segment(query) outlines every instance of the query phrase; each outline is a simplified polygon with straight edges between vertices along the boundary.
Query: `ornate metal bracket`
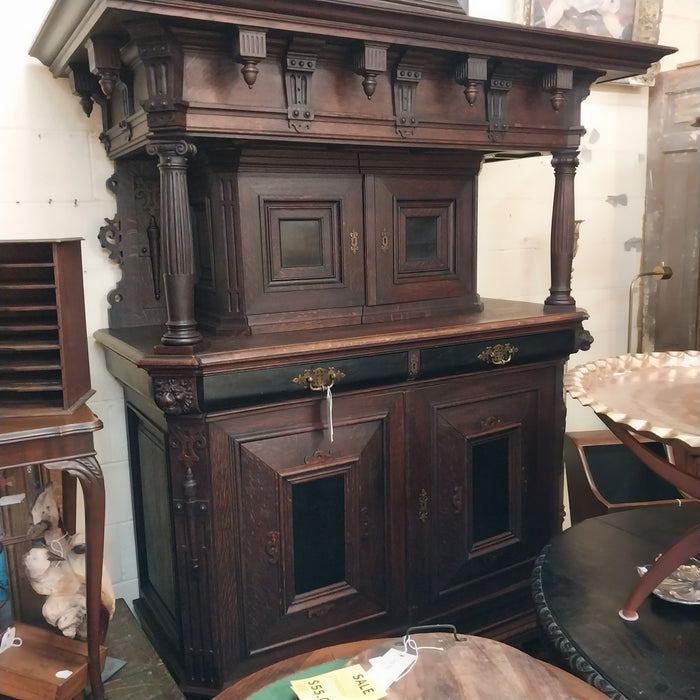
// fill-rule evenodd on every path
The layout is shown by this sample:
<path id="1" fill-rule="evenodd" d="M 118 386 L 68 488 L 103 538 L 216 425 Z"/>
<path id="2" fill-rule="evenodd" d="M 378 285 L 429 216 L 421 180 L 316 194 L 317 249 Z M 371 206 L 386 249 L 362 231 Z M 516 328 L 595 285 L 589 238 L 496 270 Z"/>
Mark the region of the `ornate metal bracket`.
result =
<path id="1" fill-rule="evenodd" d="M 504 76 L 492 75 L 488 84 L 487 99 L 488 136 L 493 141 L 501 141 L 509 127 L 507 112 L 507 96 L 513 84 L 512 79 Z"/>
<path id="2" fill-rule="evenodd" d="M 257 78 L 259 71 L 257 67 L 258 63 L 267 56 L 266 43 L 266 30 L 246 27 L 238 27 L 238 35 L 234 49 L 234 55 L 239 63 L 243 64 L 241 72 L 246 83 L 251 90 Z"/>
<path id="3" fill-rule="evenodd" d="M 488 58 L 481 56 L 477 56 L 467 55 L 457 64 L 455 72 L 455 79 L 457 83 L 465 87 L 464 93 L 468 104 L 473 106 L 480 91 L 483 90 L 483 86 L 488 76 Z"/>
<path id="4" fill-rule="evenodd" d="M 497 344 L 493 346 L 489 346 L 483 351 L 479 353 L 478 358 L 485 362 L 498 366 L 508 364 L 519 350 L 516 345 L 514 346 L 509 343 Z"/>
<path id="5" fill-rule="evenodd" d="M 319 367 L 313 370 L 307 369 L 301 374 L 294 378 L 293 382 L 306 387 L 314 391 L 324 391 L 332 387 L 336 381 L 339 381 L 345 377 L 345 373 L 332 367 L 324 368 Z"/>
<path id="6" fill-rule="evenodd" d="M 573 68 L 561 66 L 555 66 L 542 75 L 541 82 L 542 89 L 551 93 L 550 101 L 553 109 L 558 112 L 565 101 L 565 91 L 571 90 L 573 86 Z"/>
<path id="7" fill-rule="evenodd" d="M 99 84 L 105 97 L 109 100 L 114 92 L 114 87 L 119 79 L 119 74 L 121 63 L 118 40 L 114 37 L 102 35 L 88 38 L 85 45 L 87 52 L 90 70 L 95 75 L 99 77 Z"/>
<path id="8" fill-rule="evenodd" d="M 323 40 L 294 38 L 291 43 L 287 52 L 285 66 L 285 81 L 289 126 L 297 131 L 308 131 L 314 118 L 314 112 L 312 98 L 312 77 L 317 65 L 317 55 L 325 42 Z"/>
<path id="9" fill-rule="evenodd" d="M 403 139 L 412 136 L 418 123 L 418 118 L 416 108 L 416 96 L 417 88 L 422 76 L 421 70 L 403 59 L 395 68 L 393 90 L 396 131 Z"/>
<path id="10" fill-rule="evenodd" d="M 387 44 L 368 42 L 362 42 L 354 54 L 354 72 L 364 78 L 362 82 L 363 89 L 368 99 L 371 99 L 376 89 L 377 83 L 376 76 L 381 73 L 385 73 L 387 66 Z"/>

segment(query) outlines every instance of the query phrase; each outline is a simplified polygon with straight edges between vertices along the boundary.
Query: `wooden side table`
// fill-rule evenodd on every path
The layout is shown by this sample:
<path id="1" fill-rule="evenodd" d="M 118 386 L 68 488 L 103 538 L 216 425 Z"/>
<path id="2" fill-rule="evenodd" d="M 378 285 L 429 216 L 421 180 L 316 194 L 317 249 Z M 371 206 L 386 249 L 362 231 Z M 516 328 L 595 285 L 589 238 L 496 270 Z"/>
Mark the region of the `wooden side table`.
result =
<path id="1" fill-rule="evenodd" d="M 410 634 L 419 647 L 438 647 L 420 652 L 418 660 L 406 677 L 395 682 L 388 690 L 387 700 L 460 698 L 464 700 L 493 700 L 497 698 L 515 698 L 545 700 L 568 700 L 574 696 L 578 700 L 605 700 L 605 696 L 591 686 L 565 671 L 533 658 L 509 645 L 482 637 L 444 633 Z M 336 662 L 335 667 L 360 663 L 366 670 L 370 666 L 369 659 L 383 654 L 393 647 L 404 649 L 401 637 L 358 641 L 324 648 L 281 661 L 237 682 L 216 696 L 213 700 L 244 700 L 252 696 L 259 700 L 293 700 L 296 696 L 284 679 L 300 671 L 309 670 L 305 677 L 331 669 L 327 666 L 317 670 L 318 665 Z"/>
<path id="2" fill-rule="evenodd" d="M 94 700 L 104 700 L 104 691 L 101 679 L 100 646 L 102 641 L 100 627 L 101 585 L 104 544 L 105 498 L 103 475 L 94 450 L 93 433 L 102 428 L 102 423 L 85 404 L 72 413 L 3 418 L 0 424 L 0 472 L 18 467 L 42 464 L 49 470 L 59 470 L 62 474 L 64 489 L 63 511 L 65 528 L 72 534 L 75 530 L 75 479 L 79 481 L 83 492 L 85 509 L 87 638 L 88 656 L 88 675 Z"/>

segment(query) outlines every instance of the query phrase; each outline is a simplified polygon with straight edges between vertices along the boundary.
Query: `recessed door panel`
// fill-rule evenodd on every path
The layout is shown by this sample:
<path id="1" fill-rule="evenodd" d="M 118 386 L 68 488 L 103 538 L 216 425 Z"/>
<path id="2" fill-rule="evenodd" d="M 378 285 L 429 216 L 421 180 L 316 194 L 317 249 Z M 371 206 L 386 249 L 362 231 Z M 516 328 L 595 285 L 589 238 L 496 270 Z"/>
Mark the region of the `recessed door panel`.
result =
<path id="1" fill-rule="evenodd" d="M 370 253 L 369 270 L 376 270 L 368 281 L 368 304 L 377 305 L 424 301 L 442 298 L 464 297 L 466 305 L 473 304 L 475 295 L 473 196 L 474 188 L 472 177 L 458 177 L 424 176 L 387 177 L 373 176 L 366 179 L 374 201 L 373 223 L 374 246 Z"/>
<path id="2" fill-rule="evenodd" d="M 295 174 L 288 177 L 239 175 L 239 183 L 242 260 L 244 270 L 246 309 L 248 314 L 273 313 L 310 309 L 361 306 L 364 302 L 364 247 L 361 178 L 335 175 L 331 178 L 309 175 Z"/>
<path id="3" fill-rule="evenodd" d="M 418 466 L 411 475 L 410 491 L 415 510 L 409 513 L 409 539 L 416 543 L 416 561 L 408 564 L 416 573 L 416 584 L 412 593 L 413 603 L 418 606 L 459 595 L 476 581 L 534 556 L 539 545 L 539 534 L 535 532 L 537 494 L 530 490 L 538 486 L 537 473 L 551 468 L 539 437 L 540 415 L 552 408 L 544 403 L 551 394 L 552 375 L 540 370 L 511 370 L 454 379 L 411 391 L 408 404 L 411 463 Z"/>
<path id="4" fill-rule="evenodd" d="M 333 407 L 333 439 L 331 443 L 325 397 L 255 414 L 243 412 L 229 426 L 237 432 L 228 439 L 237 488 L 239 542 L 234 545 L 240 552 L 242 576 L 242 611 L 249 654 L 332 628 L 388 616 L 403 605 L 402 555 L 397 545 L 403 529 L 403 517 L 396 511 L 391 493 L 402 491 L 401 459 L 398 452 L 402 431 L 402 400 L 399 393 L 365 398 L 335 397 Z"/>

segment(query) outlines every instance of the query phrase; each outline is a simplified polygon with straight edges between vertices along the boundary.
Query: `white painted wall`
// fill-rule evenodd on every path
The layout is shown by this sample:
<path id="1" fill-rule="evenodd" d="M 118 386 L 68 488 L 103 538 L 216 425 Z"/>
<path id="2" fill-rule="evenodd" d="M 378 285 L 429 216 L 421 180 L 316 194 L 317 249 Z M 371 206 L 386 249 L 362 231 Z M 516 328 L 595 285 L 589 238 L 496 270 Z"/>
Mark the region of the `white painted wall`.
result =
<path id="1" fill-rule="evenodd" d="M 27 51 L 52 0 L 34 0 L 23 4 L 1 28 L 0 59 L 4 68 L 3 102 L 0 108 L 0 237 L 5 238 L 83 237 L 84 280 L 92 382 L 96 392 L 88 404 L 106 425 L 96 436 L 98 456 L 104 472 L 107 494 L 106 562 L 118 596 L 130 602 L 138 595 L 123 403 L 120 387 L 106 370 L 101 352 L 92 339 L 92 332 L 108 325 L 106 295 L 120 278 L 116 267 L 101 249 L 96 235 L 105 218 L 115 215 L 115 200 L 103 184 L 113 171 L 97 138 L 102 126 L 98 109 L 87 119 L 65 79 L 56 80 Z M 625 249 L 625 242 L 642 236 L 646 143 L 647 87 L 612 86 L 596 88 L 584 104 L 582 120 L 588 131 L 582 143 L 577 182 L 577 218 L 583 219 L 578 253 L 574 262 L 573 293 L 579 305 L 587 309 L 592 317 L 586 325 L 596 339 L 590 351 L 572 357 L 573 365 L 626 351 L 628 286 L 639 269 L 640 251 Z M 549 238 L 553 176 L 548 157 L 494 165 L 484 168 L 480 184 L 479 291 L 482 295 L 542 302 L 549 292 Z M 696 0 L 665 0 L 660 42 L 682 48 L 679 53 L 662 61 L 664 71 L 700 57 L 700 3 Z M 470 0 L 473 14 L 499 20 L 512 19 L 515 0 Z M 590 410 L 569 401 L 568 426 L 570 430 L 594 429 L 599 424 Z M 627 206 L 609 204 L 606 197 L 627 194 Z"/>

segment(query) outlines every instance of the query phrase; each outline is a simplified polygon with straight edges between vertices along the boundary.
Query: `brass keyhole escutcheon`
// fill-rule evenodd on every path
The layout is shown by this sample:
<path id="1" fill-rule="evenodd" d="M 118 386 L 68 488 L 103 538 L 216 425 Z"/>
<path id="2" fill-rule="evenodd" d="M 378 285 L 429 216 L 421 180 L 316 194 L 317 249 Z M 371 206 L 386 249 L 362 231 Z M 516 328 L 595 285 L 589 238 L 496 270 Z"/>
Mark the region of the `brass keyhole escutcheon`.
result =
<path id="1" fill-rule="evenodd" d="M 382 251 L 386 251 L 385 252 L 389 250 L 389 237 L 388 232 L 384 228 L 381 235 L 381 247 Z"/>
<path id="2" fill-rule="evenodd" d="M 352 230 L 349 235 L 351 243 L 350 244 L 350 249 L 353 254 L 357 254 L 359 251 L 359 232 Z"/>

